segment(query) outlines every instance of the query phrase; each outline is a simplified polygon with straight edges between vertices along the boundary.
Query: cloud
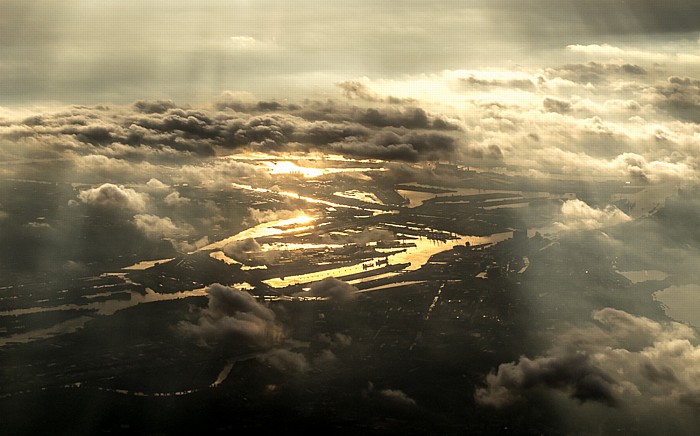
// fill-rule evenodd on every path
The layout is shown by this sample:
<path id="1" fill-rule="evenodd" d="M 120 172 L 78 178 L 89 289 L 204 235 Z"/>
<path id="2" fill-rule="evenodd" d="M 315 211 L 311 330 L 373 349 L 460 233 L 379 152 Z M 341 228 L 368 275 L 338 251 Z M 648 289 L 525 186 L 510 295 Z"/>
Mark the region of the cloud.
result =
<path id="1" fill-rule="evenodd" d="M 352 336 L 343 333 L 337 332 L 333 334 L 327 333 L 322 333 L 317 335 L 316 340 L 323 343 L 328 344 L 332 348 L 344 348 L 350 346 L 352 343 Z"/>
<path id="2" fill-rule="evenodd" d="M 159 190 L 163 190 L 168 188 L 170 187 L 159 180 L 155 178 L 150 178 L 146 184 L 148 188 L 158 191 Z"/>
<path id="3" fill-rule="evenodd" d="M 579 53 L 599 55 L 612 56 L 620 56 L 626 53 L 625 51 L 617 47 L 612 46 L 608 44 L 604 44 L 600 45 L 596 44 L 589 45 L 570 45 L 565 48 L 570 51 Z"/>
<path id="4" fill-rule="evenodd" d="M 363 392 L 363 396 L 380 400 L 382 402 L 387 405 L 403 408 L 414 408 L 417 404 L 415 400 L 410 397 L 404 392 L 402 390 L 394 389 L 385 389 L 377 390 L 373 382 L 369 382 L 366 389 Z"/>
<path id="5" fill-rule="evenodd" d="M 190 243 L 186 241 L 171 241 L 175 249 L 182 253 L 189 253 L 197 250 L 210 244 L 208 236 L 204 236 L 199 239 L 195 240 L 194 242 Z"/>
<path id="6" fill-rule="evenodd" d="M 166 112 L 169 110 L 174 109 L 178 106 L 171 100 L 154 100 L 150 101 L 146 100 L 139 100 L 133 104 L 134 109 L 140 112 L 148 114 L 155 113 L 161 114 Z"/>
<path id="7" fill-rule="evenodd" d="M 246 292 L 219 284 L 212 284 L 206 288 L 208 299 L 208 306 L 199 312 L 196 323 L 182 322 L 179 325 L 180 330 L 187 335 L 196 338 L 204 345 L 232 351 L 251 350 L 259 351 L 268 350 L 281 343 L 284 338 L 284 333 L 281 325 L 277 323 L 275 314 L 272 310 L 257 301 L 253 296 Z M 277 360 L 284 360 L 278 355 Z"/>
<path id="8" fill-rule="evenodd" d="M 528 78 L 486 78 L 478 77 L 473 74 L 466 77 L 462 77 L 458 78 L 462 85 L 463 86 L 468 88 L 479 87 L 492 88 L 490 87 L 513 88 L 526 91 L 535 90 L 536 84 Z"/>
<path id="9" fill-rule="evenodd" d="M 351 99 L 359 99 L 368 101 L 372 102 L 383 101 L 383 98 L 377 94 L 369 90 L 366 85 L 365 85 L 359 81 L 346 81 L 336 84 L 340 89 L 345 97 Z"/>
<path id="10" fill-rule="evenodd" d="M 332 277 L 328 277 L 320 281 L 311 284 L 308 291 L 295 294 L 296 296 L 313 297 L 318 297 L 327 298 L 333 301 L 344 302 L 352 300 L 356 297 L 357 288 L 341 280 Z"/>
<path id="11" fill-rule="evenodd" d="M 602 209 L 593 208 L 586 203 L 577 199 L 565 201 L 561 207 L 561 215 L 559 221 L 555 222 L 554 227 L 563 230 L 587 230 L 611 226 L 631 221 L 632 218 L 627 215 L 615 206 L 609 205 Z"/>
<path id="12" fill-rule="evenodd" d="M 672 76 L 668 78 L 666 83 L 658 85 L 654 88 L 655 93 L 654 98 L 654 103 L 671 114 L 681 119 L 691 121 L 696 123 L 700 122 L 700 84 L 700 80 L 687 77 Z"/>
<path id="13" fill-rule="evenodd" d="M 240 240 L 234 241 L 224 246 L 223 250 L 226 255 L 240 261 L 247 261 L 251 256 L 251 254 L 261 252 L 262 248 L 258 242 L 253 237 Z"/>
<path id="14" fill-rule="evenodd" d="M 134 223 L 137 228 L 150 238 L 154 239 L 158 239 L 166 237 L 180 237 L 185 236 L 192 229 L 178 226 L 168 217 L 161 217 L 149 214 L 138 214 L 134 216 Z"/>
<path id="15" fill-rule="evenodd" d="M 690 327 L 674 322 L 660 322 L 612 308 L 606 308 L 592 312 L 592 317 L 597 323 L 584 328 L 572 328 L 558 339 L 546 355 L 532 359 L 523 356 L 516 362 L 502 364 L 485 378 L 485 386 L 475 390 L 475 401 L 484 406 L 503 407 L 534 393 L 539 389 L 565 392 L 570 398 L 585 402 L 590 401 L 616 407 L 651 403 L 659 407 L 672 409 L 681 405 L 697 404 L 700 394 L 700 368 L 697 357 L 700 353 L 696 335 Z"/>
<path id="16" fill-rule="evenodd" d="M 127 188 L 109 183 L 105 183 L 98 187 L 82 191 L 78 195 L 79 200 L 84 203 L 93 206 L 116 209 L 127 209 L 135 211 L 142 211 L 146 209 L 147 195 L 135 192 L 132 188 Z"/>
<path id="17" fill-rule="evenodd" d="M 406 393 L 400 390 L 390 389 L 384 389 L 379 391 L 378 390 L 378 395 L 383 398 L 390 402 L 403 406 L 410 407 L 416 406 L 416 401 L 408 396 Z"/>
<path id="18" fill-rule="evenodd" d="M 187 205 L 192 201 L 190 199 L 185 197 L 181 197 L 180 192 L 174 191 L 167 195 L 164 199 L 165 204 L 169 206 L 181 207 Z"/>
<path id="19" fill-rule="evenodd" d="M 269 173 L 260 167 L 249 163 L 233 161 L 221 161 L 219 160 L 211 163 L 207 162 L 195 165 L 186 165 L 182 166 L 177 174 L 173 175 L 173 179 L 179 182 L 203 187 L 207 189 L 231 189 L 231 182 L 238 181 L 242 179 L 254 177 L 258 180 L 264 180 L 269 179 Z"/>
<path id="20" fill-rule="evenodd" d="M 568 102 L 547 97 L 543 101 L 543 108 L 548 112 L 554 112 L 563 114 L 571 111 L 572 107 L 570 103 Z"/>
<path id="21" fill-rule="evenodd" d="M 260 355 L 256 358 L 261 362 L 283 372 L 293 372 L 302 373 L 309 370 L 310 366 L 305 356 L 300 353 L 281 348 L 277 348 Z"/>
<path id="22" fill-rule="evenodd" d="M 611 81 L 619 77 L 640 76 L 648 75 L 648 71 L 643 67 L 639 65 L 628 63 L 610 63 L 589 62 L 578 64 L 569 64 L 555 68 L 546 68 L 545 73 L 549 80 L 563 79 L 584 84 L 591 83 L 597 85 L 601 85 Z"/>

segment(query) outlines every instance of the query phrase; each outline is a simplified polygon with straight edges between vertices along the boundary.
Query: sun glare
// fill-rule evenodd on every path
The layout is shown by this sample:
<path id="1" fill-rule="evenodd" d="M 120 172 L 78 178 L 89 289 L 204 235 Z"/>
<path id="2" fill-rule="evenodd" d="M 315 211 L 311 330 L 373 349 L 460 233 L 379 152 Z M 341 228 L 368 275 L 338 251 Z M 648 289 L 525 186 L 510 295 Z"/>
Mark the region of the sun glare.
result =
<path id="1" fill-rule="evenodd" d="M 319 168 L 302 167 L 290 161 L 272 161 L 265 164 L 270 168 L 270 174 L 276 175 L 281 174 L 300 175 L 306 178 L 314 178 L 328 173 L 325 169 Z"/>

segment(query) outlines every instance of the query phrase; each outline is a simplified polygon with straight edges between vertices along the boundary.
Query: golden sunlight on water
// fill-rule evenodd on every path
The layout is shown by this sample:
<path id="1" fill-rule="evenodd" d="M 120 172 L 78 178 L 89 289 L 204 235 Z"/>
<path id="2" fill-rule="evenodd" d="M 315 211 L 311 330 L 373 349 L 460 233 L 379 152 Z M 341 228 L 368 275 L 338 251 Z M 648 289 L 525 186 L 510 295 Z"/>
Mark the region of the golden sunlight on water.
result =
<path id="1" fill-rule="evenodd" d="M 314 227 L 306 225 L 318 219 L 304 214 L 301 214 L 293 218 L 262 223 L 250 228 L 230 237 L 213 243 L 199 249 L 196 251 L 208 251 L 221 249 L 232 242 L 253 238 L 277 235 L 294 232 Z M 295 226 L 289 229 L 284 230 L 279 227 L 290 227 Z"/>
<path id="2" fill-rule="evenodd" d="M 279 174 L 299 174 L 306 178 L 312 178 L 327 174 L 331 171 L 327 170 L 329 169 L 321 168 L 301 167 L 294 163 L 289 161 L 270 161 L 265 163 L 270 169 L 270 174 L 276 175 Z"/>
<path id="3" fill-rule="evenodd" d="M 372 212 L 374 216 L 381 214 L 396 213 L 396 211 L 389 211 L 366 208 L 344 204 L 336 203 L 311 197 L 301 195 L 297 193 L 286 191 L 281 191 L 263 188 L 258 188 L 248 185 L 244 185 L 236 183 L 231 183 L 232 187 L 239 189 L 261 193 L 269 193 L 300 200 L 313 204 L 318 204 L 332 207 L 366 211 L 368 212 Z"/>
<path id="4" fill-rule="evenodd" d="M 511 231 L 484 236 L 462 236 L 458 238 L 445 241 L 432 240 L 427 238 L 410 239 L 401 242 L 415 244 L 405 250 L 392 254 L 387 253 L 388 265 L 409 264 L 404 270 L 409 271 L 417 270 L 427 262 L 431 256 L 439 252 L 452 249 L 457 245 L 463 245 L 469 242 L 472 246 L 498 243 L 513 236 Z M 270 286 L 276 288 L 319 281 L 328 277 L 342 277 L 381 268 L 374 263 L 363 262 L 354 265 L 286 277 L 274 278 L 262 281 Z"/>

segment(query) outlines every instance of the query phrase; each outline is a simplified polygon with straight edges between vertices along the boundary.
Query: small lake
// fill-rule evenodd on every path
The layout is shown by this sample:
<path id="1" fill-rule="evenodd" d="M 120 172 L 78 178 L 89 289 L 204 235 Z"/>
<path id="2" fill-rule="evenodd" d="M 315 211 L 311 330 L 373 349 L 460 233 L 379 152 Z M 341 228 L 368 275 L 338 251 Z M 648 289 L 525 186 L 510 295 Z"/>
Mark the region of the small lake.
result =
<path id="1" fill-rule="evenodd" d="M 688 285 L 672 286 L 653 294 L 654 299 L 662 303 L 665 313 L 670 317 L 677 321 L 686 323 L 696 327 L 700 327 L 700 285 L 689 284 Z"/>

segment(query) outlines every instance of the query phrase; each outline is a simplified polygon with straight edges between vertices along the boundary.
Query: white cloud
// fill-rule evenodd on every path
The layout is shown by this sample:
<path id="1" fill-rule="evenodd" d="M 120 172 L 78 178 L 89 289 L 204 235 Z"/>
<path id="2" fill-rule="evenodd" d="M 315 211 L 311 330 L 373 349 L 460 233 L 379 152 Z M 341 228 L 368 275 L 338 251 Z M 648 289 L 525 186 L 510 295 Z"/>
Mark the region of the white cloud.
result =
<path id="1" fill-rule="evenodd" d="M 563 230 L 583 230 L 594 229 L 618 224 L 630 221 L 630 217 L 616 207 L 611 205 L 607 206 L 603 209 L 594 208 L 582 201 L 577 199 L 567 200 L 562 206 L 560 220 L 554 224 L 556 229 Z"/>
<path id="2" fill-rule="evenodd" d="M 593 44 L 589 45 L 567 45 L 567 50 L 577 53 L 592 54 L 598 55 L 613 56 L 619 56 L 624 55 L 625 51 L 617 47 L 606 44 L 599 45 L 597 44 Z"/>
<path id="3" fill-rule="evenodd" d="M 154 190 L 163 190 L 168 188 L 169 186 L 159 180 L 155 178 L 151 178 L 146 184 L 148 187 Z"/>
<path id="4" fill-rule="evenodd" d="M 164 202 L 170 206 L 184 206 L 190 203 L 190 199 L 186 197 L 181 197 L 179 192 L 173 191 L 164 198 Z"/>
<path id="5" fill-rule="evenodd" d="M 147 214 L 138 214 L 134 216 L 134 223 L 139 230 L 140 230 L 150 238 L 157 239 L 165 237 L 176 237 L 186 235 L 188 229 L 179 227 L 168 217 L 163 218 L 155 215 Z"/>
<path id="6" fill-rule="evenodd" d="M 121 185 L 115 185 L 110 183 L 106 183 L 98 187 L 82 191 L 77 196 L 83 203 L 99 207 L 116 208 L 122 208 L 137 211 L 143 211 L 146 207 L 147 195 L 139 193 L 130 188 L 126 188 Z"/>

